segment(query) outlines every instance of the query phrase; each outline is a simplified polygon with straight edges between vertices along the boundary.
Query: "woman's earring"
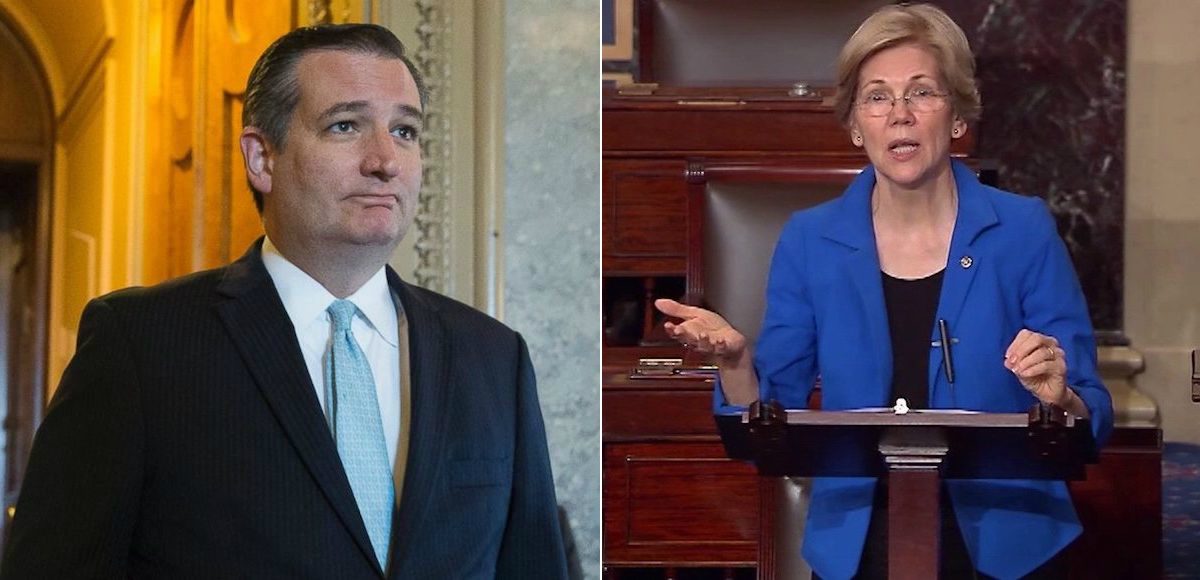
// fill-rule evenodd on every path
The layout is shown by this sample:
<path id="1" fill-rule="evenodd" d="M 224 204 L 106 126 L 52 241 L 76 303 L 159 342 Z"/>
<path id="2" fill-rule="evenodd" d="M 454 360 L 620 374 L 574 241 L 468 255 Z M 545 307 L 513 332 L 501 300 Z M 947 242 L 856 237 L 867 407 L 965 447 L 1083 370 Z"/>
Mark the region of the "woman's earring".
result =
<path id="1" fill-rule="evenodd" d="M 959 128 L 955 128 L 954 130 L 953 128 L 952 135 L 955 137 L 959 136 L 960 132 L 960 130 Z"/>
<path id="2" fill-rule="evenodd" d="M 854 144 L 857 146 L 861 146 L 862 144 L 862 136 L 859 134 L 854 134 L 852 139 Z"/>

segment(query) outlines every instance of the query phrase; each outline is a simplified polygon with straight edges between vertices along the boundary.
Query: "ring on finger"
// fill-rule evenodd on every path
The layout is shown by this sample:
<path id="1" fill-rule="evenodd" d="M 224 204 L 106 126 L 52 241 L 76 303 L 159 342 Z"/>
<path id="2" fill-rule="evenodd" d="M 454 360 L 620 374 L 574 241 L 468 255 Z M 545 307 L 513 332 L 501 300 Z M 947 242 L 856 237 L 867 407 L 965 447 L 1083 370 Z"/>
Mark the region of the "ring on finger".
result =
<path id="1" fill-rule="evenodd" d="M 1057 358 L 1055 348 L 1048 346 L 1043 347 L 1047 350 L 1048 356 L 1047 361 L 1053 361 Z"/>

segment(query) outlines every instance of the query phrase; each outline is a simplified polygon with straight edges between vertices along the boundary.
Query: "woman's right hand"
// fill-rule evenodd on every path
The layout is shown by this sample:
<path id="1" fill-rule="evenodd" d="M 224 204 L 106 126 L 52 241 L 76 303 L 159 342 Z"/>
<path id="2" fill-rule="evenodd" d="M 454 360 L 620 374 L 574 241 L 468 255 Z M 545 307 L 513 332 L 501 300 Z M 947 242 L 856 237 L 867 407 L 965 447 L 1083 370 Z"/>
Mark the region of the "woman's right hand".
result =
<path id="1" fill-rule="evenodd" d="M 722 317 L 713 312 L 697 307 L 685 305 L 671 299 L 657 299 L 654 304 L 657 309 L 668 316 L 681 319 L 678 323 L 668 321 L 663 324 L 666 332 L 685 346 L 703 354 L 711 354 L 725 361 L 739 361 L 746 351 L 746 338 Z"/>

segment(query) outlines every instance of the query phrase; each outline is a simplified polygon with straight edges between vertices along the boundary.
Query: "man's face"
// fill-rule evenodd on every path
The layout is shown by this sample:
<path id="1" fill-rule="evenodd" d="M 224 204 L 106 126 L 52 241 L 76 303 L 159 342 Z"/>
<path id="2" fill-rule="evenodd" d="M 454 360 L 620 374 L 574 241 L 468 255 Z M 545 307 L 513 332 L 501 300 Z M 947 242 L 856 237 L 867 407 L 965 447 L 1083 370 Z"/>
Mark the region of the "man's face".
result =
<path id="1" fill-rule="evenodd" d="M 327 50 L 308 53 L 296 64 L 299 97 L 282 150 L 277 144 L 265 144 L 260 173 L 256 175 L 253 155 L 247 155 L 252 181 L 263 194 L 263 216 L 268 235 L 282 248 L 325 249 L 366 246 L 394 248 L 412 223 L 423 168 L 418 138 L 421 125 L 421 105 L 417 87 L 405 64 L 398 59 L 353 52 Z"/>

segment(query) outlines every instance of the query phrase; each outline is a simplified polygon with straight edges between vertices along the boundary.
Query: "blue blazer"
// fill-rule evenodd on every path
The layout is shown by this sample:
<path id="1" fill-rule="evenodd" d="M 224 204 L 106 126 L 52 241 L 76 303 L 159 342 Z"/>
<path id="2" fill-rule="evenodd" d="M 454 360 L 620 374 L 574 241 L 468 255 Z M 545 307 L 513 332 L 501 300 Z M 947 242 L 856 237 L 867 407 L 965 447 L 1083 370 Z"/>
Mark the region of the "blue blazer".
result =
<path id="1" fill-rule="evenodd" d="M 1102 445 L 1112 430 L 1112 399 L 1097 375 L 1093 332 L 1079 283 L 1050 213 L 1040 199 L 1020 196 L 983 185 L 964 164 L 952 162 L 959 204 L 936 317 L 947 321 L 954 344 L 955 384 L 947 382 L 939 348 L 929 350 L 929 406 L 996 412 L 1025 412 L 1036 400 L 1003 365 L 1003 353 L 1022 327 L 1054 337 L 1066 352 L 1068 383 L 1087 405 L 1097 445 Z M 891 405 L 892 352 L 870 207 L 876 172 L 869 165 L 839 198 L 793 215 L 783 230 L 772 261 L 767 288 L 767 307 L 755 357 L 761 400 L 777 400 L 789 408 L 804 408 L 818 373 L 822 381 L 822 405 L 827 411 Z M 972 561 L 982 572 L 1002 579 L 1027 574 L 1070 543 L 1082 530 L 1063 481 L 960 480 L 945 482 Z M 802 551 L 807 562 L 824 578 L 850 578 L 857 570 L 871 516 L 874 478 L 815 478 Z M 727 405 L 717 387 L 716 412 L 738 412 L 742 409 Z M 931 341 L 938 339 L 936 327 L 930 329 Z"/>

